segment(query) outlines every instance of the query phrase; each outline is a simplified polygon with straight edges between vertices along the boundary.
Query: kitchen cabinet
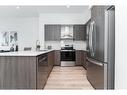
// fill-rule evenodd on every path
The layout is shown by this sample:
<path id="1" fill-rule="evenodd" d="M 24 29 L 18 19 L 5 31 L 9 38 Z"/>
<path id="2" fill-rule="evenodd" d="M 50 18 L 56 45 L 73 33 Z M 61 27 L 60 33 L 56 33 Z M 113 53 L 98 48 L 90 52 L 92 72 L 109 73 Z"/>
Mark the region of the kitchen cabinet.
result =
<path id="1" fill-rule="evenodd" d="M 0 89 L 43 89 L 47 81 L 49 75 L 53 67 L 54 61 L 54 51 L 50 51 L 50 52 L 42 54 L 35 56 L 4 56 L 0 56 Z"/>
<path id="2" fill-rule="evenodd" d="M 52 70 L 55 60 L 54 59 L 54 54 L 55 56 L 54 51 L 52 51 L 48 53 L 48 61 L 49 73 L 49 75 Z"/>
<path id="3" fill-rule="evenodd" d="M 0 89 L 36 89 L 36 57 L 22 56 L 0 56 Z"/>
<path id="4" fill-rule="evenodd" d="M 61 25 L 44 25 L 45 37 L 45 41 L 60 41 L 61 31 Z"/>
<path id="5" fill-rule="evenodd" d="M 37 57 L 38 61 L 38 69 L 37 72 L 38 70 L 37 75 L 37 89 L 43 89 L 46 83 L 51 71 L 53 67 L 54 61 L 54 51 L 52 51 L 46 54 L 41 55 Z"/>
<path id="6" fill-rule="evenodd" d="M 75 62 L 76 66 L 81 65 L 82 65 L 82 50 L 76 50 L 76 64 Z"/>
<path id="7" fill-rule="evenodd" d="M 49 24 L 51 25 L 46 24 L 45 26 L 44 24 L 45 37 L 45 41 L 60 41 L 61 35 L 61 25 L 55 25 L 51 24 L 53 25 Z M 86 25 L 73 25 L 73 36 L 75 41 L 85 41 L 86 39 Z"/>
<path id="8" fill-rule="evenodd" d="M 60 61 L 61 63 L 60 58 L 61 60 L 60 56 L 61 58 L 60 51 L 61 50 L 55 50 L 54 54 L 55 52 L 54 60 L 55 58 L 54 65 L 56 66 L 60 66 Z"/>
<path id="9" fill-rule="evenodd" d="M 87 69 L 86 56 L 86 51 L 82 51 L 82 66 L 86 69 Z"/>
<path id="10" fill-rule="evenodd" d="M 75 41 L 85 41 L 86 39 L 86 26 L 84 25 L 74 25 L 73 28 L 73 36 Z"/>
<path id="11" fill-rule="evenodd" d="M 86 58 L 86 52 L 82 50 L 76 50 L 76 65 L 79 66 L 77 65 L 81 65 L 86 69 L 87 69 Z"/>
<path id="12" fill-rule="evenodd" d="M 49 71 L 48 64 L 48 58 L 47 54 L 44 54 L 37 57 L 37 89 L 42 89 L 44 86 L 47 80 L 48 75 Z"/>

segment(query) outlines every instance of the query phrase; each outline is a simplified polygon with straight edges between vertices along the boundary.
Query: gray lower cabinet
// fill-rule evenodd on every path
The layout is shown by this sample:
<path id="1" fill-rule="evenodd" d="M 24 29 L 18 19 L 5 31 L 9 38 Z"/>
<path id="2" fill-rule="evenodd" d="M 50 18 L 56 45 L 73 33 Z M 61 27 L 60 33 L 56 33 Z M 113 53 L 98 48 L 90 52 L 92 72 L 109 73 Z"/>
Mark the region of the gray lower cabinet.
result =
<path id="1" fill-rule="evenodd" d="M 47 80 L 48 74 L 49 73 L 48 70 L 49 70 L 48 65 L 48 55 L 46 54 L 44 54 L 37 57 L 37 89 L 41 89 L 44 88 L 45 84 Z"/>
<path id="2" fill-rule="evenodd" d="M 87 69 L 86 58 L 86 52 L 82 50 L 76 50 L 76 66 L 82 65 L 85 69 Z"/>
<path id="3" fill-rule="evenodd" d="M 0 59 L 0 89 L 36 89 L 36 58 L 34 57 L 22 57 L 24 56 L 20 57 L 16 56 L 17 57 L 13 56 L 1 56 Z"/>
<path id="4" fill-rule="evenodd" d="M 76 50 L 76 64 L 75 62 L 76 66 L 81 65 L 82 65 L 82 50 Z"/>
<path id="5" fill-rule="evenodd" d="M 86 39 L 86 25 L 74 25 L 73 28 L 73 36 L 75 41 L 85 41 Z"/>
<path id="6" fill-rule="evenodd" d="M 84 51 L 82 51 L 82 64 L 85 69 L 87 69 L 86 56 L 86 52 Z"/>
<path id="7" fill-rule="evenodd" d="M 49 75 L 53 67 L 54 61 L 54 57 L 53 59 L 54 53 L 54 51 L 51 51 L 51 52 L 44 54 L 42 54 L 38 56 L 0 56 L 0 89 L 43 89 L 47 81 Z"/>
<path id="8" fill-rule="evenodd" d="M 61 57 L 60 52 L 60 50 L 55 50 L 54 54 L 55 52 L 54 61 L 55 59 L 54 64 L 56 66 L 60 66 L 60 62 L 61 58 L 59 57 Z"/>
<path id="9" fill-rule="evenodd" d="M 60 41 L 61 31 L 61 25 L 44 25 L 45 37 L 45 41 Z"/>
<path id="10" fill-rule="evenodd" d="M 49 73 L 49 75 L 52 70 L 54 63 L 55 59 L 54 61 L 54 53 L 56 52 L 52 51 L 48 53 L 48 61 Z"/>
<path id="11" fill-rule="evenodd" d="M 37 64 L 38 62 L 37 71 L 37 89 L 43 89 L 46 83 L 51 71 L 53 67 L 54 61 L 54 51 L 51 51 L 51 52 L 44 54 L 41 55 L 37 57 Z"/>

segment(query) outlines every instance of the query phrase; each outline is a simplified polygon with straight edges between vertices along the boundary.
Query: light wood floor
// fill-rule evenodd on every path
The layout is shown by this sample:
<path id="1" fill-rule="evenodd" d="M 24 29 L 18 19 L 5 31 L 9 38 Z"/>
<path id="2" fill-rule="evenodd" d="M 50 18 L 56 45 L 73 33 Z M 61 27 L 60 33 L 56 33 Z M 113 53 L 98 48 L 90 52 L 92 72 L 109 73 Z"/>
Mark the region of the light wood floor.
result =
<path id="1" fill-rule="evenodd" d="M 74 90 L 73 89 L 81 90 L 79 89 L 93 90 L 93 88 L 89 82 L 88 81 L 86 77 L 86 71 L 83 67 L 79 66 L 73 67 L 65 67 L 55 66 L 52 71 L 44 88 L 45 89 L 51 89 L 49 90 L 54 89 L 58 90 L 56 89 L 62 89 L 60 90 L 64 89 L 66 90 L 70 89 Z"/>

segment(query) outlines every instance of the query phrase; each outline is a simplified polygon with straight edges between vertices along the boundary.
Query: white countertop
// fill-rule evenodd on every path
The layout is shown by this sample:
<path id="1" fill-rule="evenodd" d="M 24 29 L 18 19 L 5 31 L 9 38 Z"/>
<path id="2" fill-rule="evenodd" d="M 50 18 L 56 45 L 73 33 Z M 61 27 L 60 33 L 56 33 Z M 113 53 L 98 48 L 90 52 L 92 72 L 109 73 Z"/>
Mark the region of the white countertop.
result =
<path id="1" fill-rule="evenodd" d="M 25 51 L 11 52 L 6 52 L 0 53 L 0 56 L 36 56 L 47 53 L 52 51 L 54 50 L 48 50 L 44 51 Z"/>

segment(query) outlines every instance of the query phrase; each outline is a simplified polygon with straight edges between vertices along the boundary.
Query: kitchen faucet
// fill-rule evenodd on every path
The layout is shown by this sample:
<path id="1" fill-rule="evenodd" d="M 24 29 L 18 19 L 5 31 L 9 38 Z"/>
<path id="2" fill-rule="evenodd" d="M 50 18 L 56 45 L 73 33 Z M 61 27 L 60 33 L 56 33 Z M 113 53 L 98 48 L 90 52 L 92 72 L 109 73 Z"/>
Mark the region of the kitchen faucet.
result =
<path id="1" fill-rule="evenodd" d="M 36 42 L 36 51 L 39 51 L 40 49 L 40 43 L 38 39 Z"/>

